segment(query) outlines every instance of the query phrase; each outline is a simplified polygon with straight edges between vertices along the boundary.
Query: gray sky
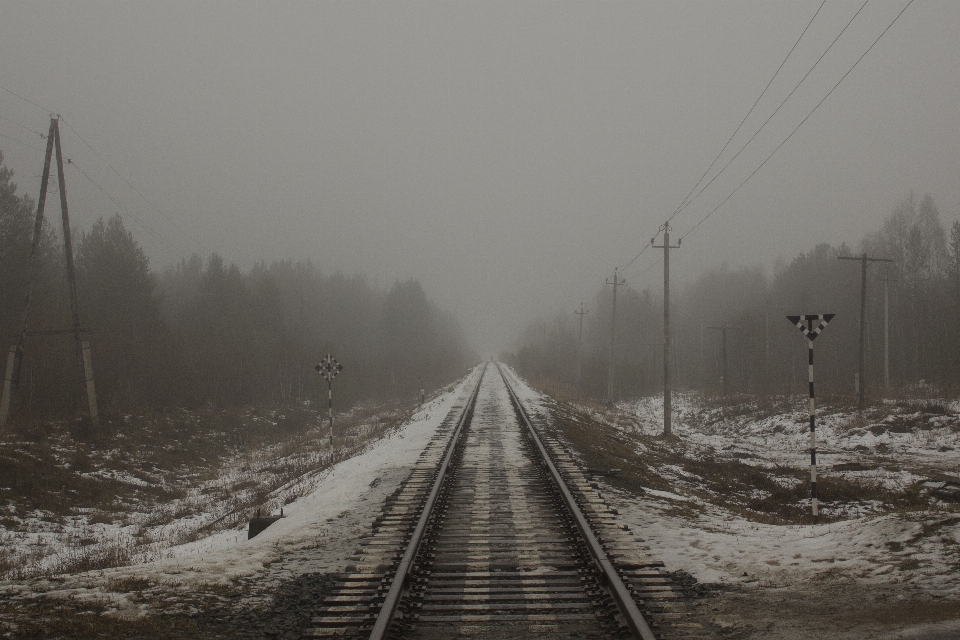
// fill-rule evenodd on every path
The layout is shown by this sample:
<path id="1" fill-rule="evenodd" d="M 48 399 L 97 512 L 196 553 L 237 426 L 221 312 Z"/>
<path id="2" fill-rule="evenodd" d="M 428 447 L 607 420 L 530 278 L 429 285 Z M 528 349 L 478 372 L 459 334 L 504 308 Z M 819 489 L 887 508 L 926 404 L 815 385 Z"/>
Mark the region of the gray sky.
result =
<path id="1" fill-rule="evenodd" d="M 332 2 L 282 3 L 0 2 L 0 85 L 58 113 L 145 197 L 145 201 L 65 127 L 64 152 L 123 206 L 116 205 L 75 170 L 66 173 L 73 221 L 84 229 L 98 216 L 120 211 L 158 268 L 190 253 L 218 253 L 246 268 L 258 260 L 311 258 L 327 271 L 363 272 L 386 286 L 398 278 L 419 278 L 433 299 L 455 312 L 484 353 L 507 347 L 532 316 L 589 302 L 613 268 L 633 258 L 690 191 L 744 117 L 821 2 Z M 912 191 L 932 194 L 947 225 L 960 216 L 960 2 L 916 0 L 822 106 L 743 188 L 686 238 L 671 260 L 679 283 L 719 263 L 770 265 L 824 241 L 856 243 Z M 870 1 L 808 79 L 746 150 L 690 207 L 674 218 L 674 238 L 688 231 L 743 181 L 818 103 L 909 1 Z M 760 126 L 863 4 L 829 0 L 708 180 Z M 46 132 L 49 113 L 0 90 L 0 133 L 41 148 L 44 141 L 10 121 Z M 0 146 L 22 189 L 36 196 L 43 154 L 0 136 Z M 626 271 L 633 286 L 658 290 L 662 274 L 650 249 Z"/>

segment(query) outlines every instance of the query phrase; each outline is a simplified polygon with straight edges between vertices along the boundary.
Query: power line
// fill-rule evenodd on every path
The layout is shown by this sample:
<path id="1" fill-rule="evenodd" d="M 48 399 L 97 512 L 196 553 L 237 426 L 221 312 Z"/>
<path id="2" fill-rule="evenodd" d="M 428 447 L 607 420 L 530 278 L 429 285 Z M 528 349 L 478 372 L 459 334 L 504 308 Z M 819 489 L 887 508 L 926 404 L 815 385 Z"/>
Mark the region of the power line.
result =
<path id="1" fill-rule="evenodd" d="M 49 114 L 51 111 L 47 109 L 35 102 L 5 87 L 0 84 L 0 89 L 40 109 Z"/>
<path id="2" fill-rule="evenodd" d="M 629 281 L 631 281 L 639 277 L 654 267 L 662 262 L 662 256 L 655 261 L 639 272 L 626 279 Z"/>
<path id="3" fill-rule="evenodd" d="M 179 232 L 193 240 L 204 253 L 207 253 L 207 249 L 203 245 L 195 236 L 189 233 L 175 220 L 165 213 L 148 199 L 128 180 L 123 176 L 100 154 L 86 141 L 66 119 L 61 116 L 61 119 L 80 140 L 129 187 L 139 196 L 179 230 Z"/>
<path id="4" fill-rule="evenodd" d="M 823 0 L 821 4 L 783 60 L 780 65 L 740 123 L 718 154 L 698 181 L 686 196 L 672 215 L 668 218 L 667 223 L 671 220 L 691 202 L 687 201 L 690 196 L 697 188 L 719 159 L 740 130 L 747 119 L 752 113 L 779 73 L 825 4 L 827 0 Z"/>
<path id="5" fill-rule="evenodd" d="M 35 150 L 44 153 L 44 150 L 22 141 L 16 138 L 7 135 L 0 132 L 0 137 L 8 139 Z"/>
<path id="6" fill-rule="evenodd" d="M 27 131 L 37 134 L 41 139 L 45 139 L 46 135 L 41 132 L 21 124 L 5 116 L 0 115 L 0 119 L 7 121 Z"/>
<path id="7" fill-rule="evenodd" d="M 774 111 L 764 122 L 751 137 L 731 159 L 727 161 L 718 173 L 692 198 L 669 218 L 668 221 L 674 217 L 695 200 L 726 170 L 752 142 L 780 110 L 799 88 L 806 79 L 814 70 L 860 13 L 870 0 L 865 0 L 863 4 L 812 66 Z"/>
<path id="8" fill-rule="evenodd" d="M 722 201 L 694 226 L 680 237 L 680 241 L 691 233 L 704 222 L 749 181 L 783 146 L 815 112 L 854 69 L 859 63 L 873 48 L 914 1 L 910 0 L 907 4 L 850 68 L 811 111 L 807 115 L 758 167 L 738 186 Z"/>
<path id="9" fill-rule="evenodd" d="M 643 248 L 634 258 L 624 265 L 618 268 L 622 271 L 624 270 L 634 263 L 646 250 L 650 245 L 648 244 L 643 246 Z"/>
<path id="10" fill-rule="evenodd" d="M 96 187 L 114 204 L 121 209 L 158 241 L 168 249 L 179 255 L 182 258 L 186 258 L 185 254 L 155 231 L 150 226 L 140 219 L 114 197 L 101 185 L 92 178 L 73 161 L 68 158 L 67 163 L 75 168 L 92 184 Z"/>

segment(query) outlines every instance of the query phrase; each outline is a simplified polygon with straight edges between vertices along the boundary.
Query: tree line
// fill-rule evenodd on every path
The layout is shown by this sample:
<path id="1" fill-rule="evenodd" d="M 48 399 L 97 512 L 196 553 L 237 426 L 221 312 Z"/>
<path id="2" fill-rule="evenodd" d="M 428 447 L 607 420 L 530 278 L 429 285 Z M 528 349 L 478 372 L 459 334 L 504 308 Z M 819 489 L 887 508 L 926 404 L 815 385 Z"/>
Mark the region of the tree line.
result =
<path id="1" fill-rule="evenodd" d="M 418 280 L 398 281 L 385 291 L 360 275 L 326 274 L 309 261 L 260 263 L 245 271 L 214 254 L 206 259 L 193 255 L 158 273 L 120 216 L 114 214 L 73 236 L 81 324 L 90 343 L 100 406 L 108 412 L 172 407 L 223 406 L 264 403 L 294 403 L 325 398 L 326 391 L 314 366 L 329 352 L 345 367 L 335 382 L 338 405 L 344 407 L 368 398 L 417 398 L 420 387 L 431 390 L 452 380 L 477 359 L 455 318 L 428 299 Z M 84 406 L 72 334 L 28 336 L 12 412 L 13 420 L 47 419 L 70 414 Z M 0 332 L 6 345 L 16 344 L 25 295 L 36 204 L 28 195 L 18 194 L 12 171 L 4 166 L 0 155 L 0 300 Z M 28 323 L 31 332 L 63 330 L 72 327 L 62 242 L 48 215 L 40 245 Z"/>
<path id="2" fill-rule="evenodd" d="M 718 392 L 761 394 L 806 393 L 807 382 L 805 338 L 784 316 L 812 313 L 837 314 L 816 343 L 818 394 L 852 394 L 857 384 L 861 273 L 859 263 L 837 258 L 862 254 L 892 259 L 893 264 L 873 263 L 868 269 L 865 333 L 865 389 L 877 395 L 883 394 L 888 370 L 891 392 L 960 394 L 960 220 L 946 230 L 931 196 L 916 200 L 912 195 L 899 203 L 883 220 L 878 230 L 864 236 L 855 250 L 847 245 L 819 244 L 788 261 L 778 260 L 771 272 L 755 265 L 733 269 L 723 266 L 700 275 L 671 299 L 671 375 L 679 388 Z M 626 286 L 618 289 L 614 367 L 615 397 L 626 398 L 658 393 L 662 387 L 663 291 Z M 513 351 L 502 356 L 530 378 L 560 384 L 572 391 L 576 388 L 579 326 L 573 313 L 564 312 L 535 320 L 526 328 Z M 585 317 L 583 326 L 581 393 L 599 399 L 606 399 L 612 310 L 612 287 L 607 286 Z M 888 319 L 889 349 L 885 359 L 885 315 Z M 723 326 L 726 330 L 726 377 L 724 373 Z"/>

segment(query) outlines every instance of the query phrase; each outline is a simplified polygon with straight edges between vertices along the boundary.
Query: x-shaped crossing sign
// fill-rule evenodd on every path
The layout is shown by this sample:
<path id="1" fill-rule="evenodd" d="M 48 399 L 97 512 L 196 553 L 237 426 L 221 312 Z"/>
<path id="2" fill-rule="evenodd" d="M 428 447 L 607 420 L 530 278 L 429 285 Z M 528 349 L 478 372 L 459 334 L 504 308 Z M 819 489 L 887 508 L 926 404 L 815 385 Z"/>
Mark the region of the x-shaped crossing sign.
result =
<path id="1" fill-rule="evenodd" d="M 337 375 L 343 368 L 336 359 L 329 354 L 327 354 L 315 368 L 323 377 L 330 381 L 337 376 Z"/>

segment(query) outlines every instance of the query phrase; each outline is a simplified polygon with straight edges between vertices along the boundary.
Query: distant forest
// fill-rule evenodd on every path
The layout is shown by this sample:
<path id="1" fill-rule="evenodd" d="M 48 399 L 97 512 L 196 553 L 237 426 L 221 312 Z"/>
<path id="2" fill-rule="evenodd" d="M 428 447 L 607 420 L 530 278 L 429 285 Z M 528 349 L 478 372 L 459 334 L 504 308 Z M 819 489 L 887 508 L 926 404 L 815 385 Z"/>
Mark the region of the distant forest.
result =
<path id="1" fill-rule="evenodd" d="M 81 324 L 88 332 L 99 402 L 105 412 L 204 406 L 218 407 L 321 399 L 326 405 L 326 384 L 313 367 L 329 352 L 345 367 L 334 383 L 337 407 L 344 408 L 368 398 L 419 398 L 419 388 L 433 389 L 454 379 L 477 359 L 454 317 L 429 300 L 417 280 L 399 281 L 385 292 L 360 275 L 326 274 L 310 262 L 284 261 L 257 265 L 245 272 L 214 254 L 206 259 L 195 255 L 158 274 L 119 215 L 99 219 L 91 229 L 73 233 Z M 28 336 L 20 379 L 12 410 L 13 420 L 54 418 L 85 408 L 72 334 Z M 5 167 L 0 153 L 0 321 L 5 366 L 7 348 L 16 343 L 25 292 L 36 205 L 30 196 L 18 194 L 12 171 Z M 57 202 L 48 198 L 28 326 L 30 332 L 69 329 L 72 325 Z"/>
<path id="2" fill-rule="evenodd" d="M 894 259 L 893 264 L 875 263 L 868 267 L 865 364 L 866 391 L 877 397 L 885 391 L 884 337 L 885 285 L 889 302 L 889 362 L 890 394 L 960 394 L 960 222 L 954 222 L 948 234 L 930 195 L 917 201 L 911 194 L 890 212 L 878 229 L 864 237 L 856 248 L 820 244 L 786 262 L 781 260 L 770 273 L 759 267 L 719 268 L 703 274 L 686 287 L 674 287 L 671 297 L 671 375 L 678 388 L 723 393 L 723 331 L 713 327 L 726 327 L 726 387 L 728 393 L 774 394 L 807 393 L 807 356 L 804 336 L 786 320 L 785 315 L 835 313 L 835 317 L 815 343 L 817 394 L 853 394 L 858 365 L 861 263 L 837 258 L 866 252 L 868 256 Z M 655 266 L 646 277 L 649 289 L 618 288 L 614 365 L 615 398 L 627 398 L 659 393 L 662 387 L 662 345 L 663 337 L 662 266 Z M 529 378 L 576 390 L 579 323 L 572 310 L 529 324 L 513 352 L 501 356 Z M 585 316 L 582 347 L 582 394 L 605 400 L 607 393 L 613 287 L 607 286 Z M 683 260 L 682 249 L 672 259 Z"/>

